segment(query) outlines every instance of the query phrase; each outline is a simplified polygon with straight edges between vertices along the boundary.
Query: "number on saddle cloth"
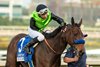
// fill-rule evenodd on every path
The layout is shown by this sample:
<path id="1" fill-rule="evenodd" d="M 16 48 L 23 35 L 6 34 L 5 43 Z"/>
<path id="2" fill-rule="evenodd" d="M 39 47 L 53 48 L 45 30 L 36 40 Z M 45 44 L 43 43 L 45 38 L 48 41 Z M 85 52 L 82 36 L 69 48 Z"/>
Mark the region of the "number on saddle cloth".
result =
<path id="1" fill-rule="evenodd" d="M 23 48 L 33 39 L 29 36 L 24 36 L 26 37 L 21 38 L 17 44 L 17 50 L 18 48 L 17 55 L 17 61 L 23 61 L 28 62 L 32 61 L 32 56 L 34 53 L 34 48 L 32 47 L 31 46 L 30 51 L 33 53 L 31 54 L 27 54 L 26 51 L 23 50 Z"/>

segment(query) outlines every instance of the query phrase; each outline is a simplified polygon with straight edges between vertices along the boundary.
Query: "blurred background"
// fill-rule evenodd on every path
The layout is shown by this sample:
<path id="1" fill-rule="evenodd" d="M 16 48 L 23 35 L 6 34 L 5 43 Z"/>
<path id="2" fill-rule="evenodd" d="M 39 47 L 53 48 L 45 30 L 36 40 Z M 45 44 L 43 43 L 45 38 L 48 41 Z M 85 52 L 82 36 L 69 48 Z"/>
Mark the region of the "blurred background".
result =
<path id="1" fill-rule="evenodd" d="M 8 45 L 11 39 L 16 35 L 20 33 L 27 33 L 27 28 L 29 25 L 30 17 L 31 13 L 35 10 L 37 5 L 41 3 L 46 4 L 53 13 L 61 17 L 65 20 L 66 23 L 70 23 L 71 17 L 74 17 L 76 23 L 77 22 L 80 20 L 81 17 L 83 19 L 83 23 L 81 27 L 82 31 L 87 34 L 88 34 L 88 37 L 86 39 L 86 44 L 85 44 L 87 55 L 87 64 L 91 67 L 100 67 L 100 0 L 0 0 L 0 66 L 1 66 L 5 65 L 6 59 L 6 54 Z M 47 28 L 48 29 L 55 29 L 55 27 L 58 27 L 58 24 L 54 23 L 56 21 L 51 21 L 51 22 Z M 62 65 L 66 65 L 67 64 L 62 62 Z"/>

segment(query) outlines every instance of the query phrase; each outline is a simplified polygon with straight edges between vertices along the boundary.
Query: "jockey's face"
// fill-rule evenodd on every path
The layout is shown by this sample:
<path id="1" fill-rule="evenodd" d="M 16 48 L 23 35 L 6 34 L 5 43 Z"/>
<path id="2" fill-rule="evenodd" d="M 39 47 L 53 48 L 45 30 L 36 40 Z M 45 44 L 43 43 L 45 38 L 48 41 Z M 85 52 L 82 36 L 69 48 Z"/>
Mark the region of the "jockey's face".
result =
<path id="1" fill-rule="evenodd" d="M 46 19 L 48 15 L 47 12 L 43 14 L 39 14 L 42 19 Z"/>

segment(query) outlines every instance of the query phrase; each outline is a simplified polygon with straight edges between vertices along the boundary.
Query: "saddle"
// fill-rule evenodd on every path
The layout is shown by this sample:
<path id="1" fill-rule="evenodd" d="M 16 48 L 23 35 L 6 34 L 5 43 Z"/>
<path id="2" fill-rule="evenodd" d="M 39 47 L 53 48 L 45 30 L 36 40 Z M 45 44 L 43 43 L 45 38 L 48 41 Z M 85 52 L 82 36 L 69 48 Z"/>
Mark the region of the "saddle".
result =
<path id="1" fill-rule="evenodd" d="M 31 37 L 27 35 L 27 36 L 24 37 L 19 40 L 17 44 L 17 51 L 18 49 L 17 54 L 17 62 L 24 61 L 25 63 L 29 63 L 31 67 L 32 67 L 33 63 L 32 65 L 32 57 L 34 54 L 34 48 L 32 47 L 30 47 L 30 50 L 32 54 L 25 53 L 27 52 L 23 50 L 23 46 L 24 47 L 33 39 Z"/>

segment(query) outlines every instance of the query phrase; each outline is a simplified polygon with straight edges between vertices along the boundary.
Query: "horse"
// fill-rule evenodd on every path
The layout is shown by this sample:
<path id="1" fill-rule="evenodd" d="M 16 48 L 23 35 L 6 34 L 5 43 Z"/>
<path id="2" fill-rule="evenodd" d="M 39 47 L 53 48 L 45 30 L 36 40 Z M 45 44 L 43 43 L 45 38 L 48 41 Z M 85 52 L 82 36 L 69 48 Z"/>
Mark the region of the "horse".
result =
<path id="1" fill-rule="evenodd" d="M 71 19 L 71 24 L 68 24 L 57 28 L 52 32 L 48 34 L 49 33 L 43 33 L 45 36 L 45 40 L 39 43 L 38 44 L 34 49 L 35 49 L 33 59 L 32 58 L 34 66 L 35 67 L 60 67 L 61 63 L 61 55 L 67 46 L 69 43 L 69 45 L 73 45 L 73 42 L 74 40 L 83 38 L 83 34 L 81 29 L 80 27 L 82 23 L 82 18 L 79 23 L 75 23 L 73 16 Z M 21 62 L 17 62 L 16 57 L 17 49 L 16 45 L 17 47 L 17 43 L 21 38 L 26 36 L 27 34 L 22 33 L 17 35 L 11 40 L 11 41 L 9 45 L 8 44 L 7 54 L 6 67 L 29 67 L 27 63 Z"/>

